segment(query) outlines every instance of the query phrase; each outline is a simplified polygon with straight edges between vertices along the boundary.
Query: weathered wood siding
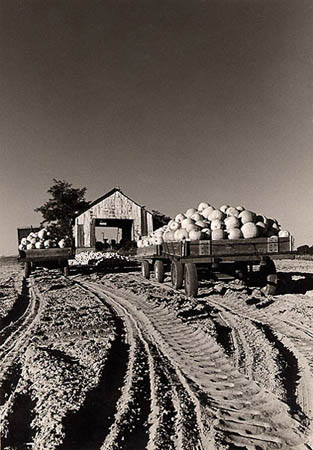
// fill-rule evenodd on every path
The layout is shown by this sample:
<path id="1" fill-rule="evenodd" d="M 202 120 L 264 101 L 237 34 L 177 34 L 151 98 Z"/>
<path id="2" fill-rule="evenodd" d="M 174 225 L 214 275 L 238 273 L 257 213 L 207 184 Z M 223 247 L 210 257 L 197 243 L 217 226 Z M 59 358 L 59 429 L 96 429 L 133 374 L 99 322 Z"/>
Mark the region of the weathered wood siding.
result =
<path id="1" fill-rule="evenodd" d="M 92 223 L 93 219 L 128 219 L 133 220 L 132 235 L 132 239 L 137 240 L 140 236 L 145 235 L 153 231 L 153 227 L 152 214 L 128 198 L 121 191 L 115 191 L 113 194 L 92 206 L 86 211 L 77 217 L 75 221 L 75 240 L 77 248 L 79 243 L 83 242 L 85 247 L 92 247 L 93 241 L 92 235 L 93 233 L 93 228 Z M 83 238 L 81 234 L 83 228 Z"/>

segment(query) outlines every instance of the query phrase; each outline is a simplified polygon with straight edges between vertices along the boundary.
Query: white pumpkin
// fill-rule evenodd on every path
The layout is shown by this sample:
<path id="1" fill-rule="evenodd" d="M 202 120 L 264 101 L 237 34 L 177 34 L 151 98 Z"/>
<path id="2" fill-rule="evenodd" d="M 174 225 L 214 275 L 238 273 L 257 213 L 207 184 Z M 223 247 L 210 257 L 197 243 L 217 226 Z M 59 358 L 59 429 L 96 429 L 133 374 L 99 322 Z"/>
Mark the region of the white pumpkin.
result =
<path id="1" fill-rule="evenodd" d="M 211 221 L 216 220 L 216 219 L 223 220 L 225 218 L 225 214 L 220 210 L 215 210 L 209 215 L 208 219 Z"/>
<path id="2" fill-rule="evenodd" d="M 201 231 L 195 230 L 193 230 L 189 232 L 189 238 L 191 241 L 200 240 L 201 236 Z"/>
<path id="3" fill-rule="evenodd" d="M 181 224 L 175 221 L 173 221 L 169 226 L 169 228 L 170 230 L 175 232 L 177 230 L 181 227 Z"/>
<path id="4" fill-rule="evenodd" d="M 184 214 L 180 213 L 176 215 L 175 220 L 176 222 L 181 223 L 186 217 Z"/>
<path id="5" fill-rule="evenodd" d="M 154 245 L 162 245 L 164 241 L 162 237 L 160 236 L 156 236 L 154 239 Z"/>
<path id="6" fill-rule="evenodd" d="M 38 235 L 39 239 L 45 239 L 47 235 L 47 230 L 44 228 L 42 229 L 38 232 Z"/>
<path id="7" fill-rule="evenodd" d="M 200 202 L 200 204 L 198 206 L 198 211 L 201 212 L 210 206 L 207 202 Z"/>
<path id="8" fill-rule="evenodd" d="M 194 213 L 191 217 L 191 219 L 195 221 L 202 220 L 203 218 L 203 216 L 198 213 Z"/>
<path id="9" fill-rule="evenodd" d="M 233 207 L 229 207 L 226 211 L 226 215 L 229 216 L 233 216 L 238 217 L 240 213 L 240 212 L 237 208 Z"/>
<path id="10" fill-rule="evenodd" d="M 189 224 L 193 224 L 195 223 L 191 218 L 188 218 L 184 219 L 181 223 L 181 227 L 185 229 L 186 229 L 186 228 Z"/>
<path id="11" fill-rule="evenodd" d="M 226 213 L 226 212 L 229 207 L 229 205 L 223 205 L 219 208 L 221 212 L 222 211 L 225 215 Z"/>
<path id="12" fill-rule="evenodd" d="M 241 219 L 242 224 L 249 223 L 254 223 L 256 218 L 256 214 L 253 212 L 248 210 L 244 210 L 246 211 L 242 211 L 239 215 L 240 220 Z"/>
<path id="13" fill-rule="evenodd" d="M 259 231 L 255 223 L 253 222 L 246 222 L 241 228 L 242 233 L 244 238 L 254 238 L 258 237 Z"/>
<path id="14" fill-rule="evenodd" d="M 164 233 L 163 238 L 165 242 L 172 241 L 174 240 L 174 232 L 170 230 L 169 230 Z"/>
<path id="15" fill-rule="evenodd" d="M 222 220 L 216 219 L 214 220 L 212 220 L 211 225 L 211 230 L 222 229 L 224 228 L 224 224 Z"/>
<path id="16" fill-rule="evenodd" d="M 186 214 L 185 212 L 186 217 L 190 217 L 198 211 L 194 208 L 189 208 L 188 210 L 187 208 Z"/>
<path id="17" fill-rule="evenodd" d="M 228 232 L 228 239 L 239 239 L 243 237 L 242 233 L 240 229 L 241 228 L 230 228 Z"/>
<path id="18" fill-rule="evenodd" d="M 177 241 L 181 241 L 185 239 L 188 239 L 189 235 L 186 229 L 181 228 L 176 231 L 174 235 L 174 240 Z"/>
<path id="19" fill-rule="evenodd" d="M 188 224 L 186 227 L 187 232 L 189 233 L 193 230 L 199 231 L 200 229 L 197 225 L 193 224 Z"/>
<path id="20" fill-rule="evenodd" d="M 283 238 L 288 237 L 290 236 L 290 232 L 286 230 L 280 230 L 278 234 L 278 236 Z"/>
<path id="21" fill-rule="evenodd" d="M 204 218 L 208 219 L 208 218 L 212 213 L 215 209 L 214 207 L 210 206 L 208 206 L 208 207 L 203 210 L 202 210 L 201 214 Z"/>
<path id="22" fill-rule="evenodd" d="M 222 229 L 216 229 L 212 231 L 211 238 L 213 240 L 218 240 L 225 239 L 226 236 L 224 230 Z"/>
<path id="23" fill-rule="evenodd" d="M 226 218 L 224 222 L 226 226 L 226 229 L 229 230 L 233 228 L 240 228 L 240 221 L 237 217 L 233 216 L 228 216 L 230 217 Z"/>

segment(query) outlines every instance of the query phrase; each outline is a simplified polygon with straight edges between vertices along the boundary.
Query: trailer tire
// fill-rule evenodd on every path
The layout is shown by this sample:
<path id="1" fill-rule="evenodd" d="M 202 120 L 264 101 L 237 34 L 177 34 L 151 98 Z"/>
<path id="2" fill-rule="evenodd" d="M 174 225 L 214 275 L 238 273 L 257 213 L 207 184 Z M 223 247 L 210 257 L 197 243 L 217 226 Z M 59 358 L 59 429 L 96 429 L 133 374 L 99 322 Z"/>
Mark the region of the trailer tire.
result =
<path id="1" fill-rule="evenodd" d="M 28 278 L 31 273 L 31 263 L 29 262 L 25 262 L 24 270 L 24 274 L 25 278 Z"/>
<path id="2" fill-rule="evenodd" d="M 183 264 L 177 261 L 173 261 L 171 265 L 171 282 L 174 289 L 181 289 L 183 285 L 184 271 Z"/>
<path id="3" fill-rule="evenodd" d="M 264 294 L 267 295 L 275 295 L 275 294 L 277 290 L 278 278 L 276 274 L 270 274 L 272 275 L 268 275 L 266 281 L 266 285 L 263 289 Z"/>
<path id="4" fill-rule="evenodd" d="M 145 260 L 143 260 L 141 266 L 141 270 L 142 276 L 146 279 L 150 279 L 150 268 L 149 261 Z"/>
<path id="5" fill-rule="evenodd" d="M 188 297 L 196 297 L 198 292 L 198 282 L 197 269 L 195 264 L 193 263 L 186 263 L 185 266 L 184 274 L 185 288 L 185 292 Z"/>
<path id="6" fill-rule="evenodd" d="M 155 278 L 158 282 L 163 283 L 164 279 L 164 265 L 163 261 L 159 260 L 156 260 L 154 264 L 154 270 Z"/>

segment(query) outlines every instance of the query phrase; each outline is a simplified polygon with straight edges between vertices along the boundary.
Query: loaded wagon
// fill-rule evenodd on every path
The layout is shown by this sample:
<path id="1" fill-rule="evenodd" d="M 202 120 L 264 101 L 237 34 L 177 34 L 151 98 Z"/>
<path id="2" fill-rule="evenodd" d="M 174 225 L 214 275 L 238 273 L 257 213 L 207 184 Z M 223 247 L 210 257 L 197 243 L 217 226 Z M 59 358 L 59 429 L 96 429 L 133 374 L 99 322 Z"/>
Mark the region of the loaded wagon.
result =
<path id="1" fill-rule="evenodd" d="M 259 265 L 259 275 L 265 281 L 267 295 L 276 293 L 277 279 L 274 259 L 294 258 L 293 245 L 293 240 L 292 236 L 284 237 L 273 236 L 266 238 L 238 239 L 234 240 L 227 239 L 219 240 L 179 241 L 165 242 L 160 245 L 154 245 L 137 249 L 137 260 L 141 261 L 141 268 L 142 274 L 146 279 L 150 279 L 150 268 L 154 269 L 156 281 L 163 282 L 165 270 L 170 269 L 172 286 L 177 290 L 184 286 L 186 295 L 190 297 L 196 297 L 198 292 L 198 274 L 200 270 L 206 272 L 209 277 L 215 274 L 226 273 L 244 281 L 249 277 L 255 265 Z"/>
<path id="2" fill-rule="evenodd" d="M 69 267 L 68 263 L 69 259 L 74 258 L 74 252 L 72 247 L 59 248 L 45 248 L 35 249 L 19 250 L 19 262 L 24 263 L 24 270 L 25 278 L 27 278 L 36 267 L 56 268 L 60 268 L 66 276 L 69 274 Z M 39 231 L 39 228 L 27 227 L 17 229 L 18 235 L 18 242 L 20 242 L 22 238 L 27 236 L 31 232 L 35 232 Z"/>

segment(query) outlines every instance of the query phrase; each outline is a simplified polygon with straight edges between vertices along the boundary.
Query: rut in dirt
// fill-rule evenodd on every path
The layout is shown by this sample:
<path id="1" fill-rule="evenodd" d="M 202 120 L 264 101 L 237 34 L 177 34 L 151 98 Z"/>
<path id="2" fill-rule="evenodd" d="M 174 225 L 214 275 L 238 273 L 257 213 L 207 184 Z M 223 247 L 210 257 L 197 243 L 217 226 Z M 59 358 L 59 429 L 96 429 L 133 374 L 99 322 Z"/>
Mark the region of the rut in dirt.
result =
<path id="1" fill-rule="evenodd" d="M 10 330 L 2 330 L 7 326 L 15 322 L 24 314 L 27 309 L 29 305 L 30 300 L 29 291 L 27 284 L 27 282 L 24 277 L 22 284 L 21 292 L 17 297 L 16 301 L 14 302 L 13 306 L 7 315 L 0 319 L 0 325 L 1 341 L 5 340 L 8 336 L 10 334 Z"/>
<path id="2" fill-rule="evenodd" d="M 123 385 L 126 374 L 129 355 L 129 346 L 125 341 L 125 331 L 123 321 L 111 310 L 114 316 L 116 332 L 116 337 L 113 342 L 98 385 L 93 390 L 88 393 L 84 403 L 78 412 L 71 413 L 64 419 L 63 423 L 65 431 L 65 437 L 63 443 L 59 446 L 59 450 L 98 450 L 108 434 L 110 428 L 114 421 L 117 402 L 121 394 L 121 389 Z"/>
<path id="3" fill-rule="evenodd" d="M 299 368 L 297 359 L 294 355 L 278 338 L 270 326 L 259 322 L 253 321 L 254 325 L 263 332 L 268 341 L 278 350 L 277 364 L 280 370 L 280 380 L 282 383 L 286 393 L 286 402 L 289 407 L 291 415 L 297 417 L 298 415 L 298 419 L 303 421 L 306 417 L 301 408 L 297 400 L 297 384 L 300 379 Z"/>
<path id="4" fill-rule="evenodd" d="M 149 437 L 149 432 L 148 419 L 151 408 L 151 397 L 150 374 L 148 358 L 143 342 L 136 338 L 136 348 L 134 366 L 133 370 L 134 372 L 130 394 L 130 400 L 125 411 L 120 420 L 118 426 L 118 433 L 115 439 L 114 448 L 121 450 L 134 450 L 145 449 L 148 443 Z"/>
<path id="5" fill-rule="evenodd" d="M 28 393 L 16 393 L 14 400 L 14 404 L 12 408 L 12 413 L 8 417 L 9 424 L 6 436 L 3 436 L 1 443 L 4 449 L 9 448 L 21 450 L 29 450 L 29 443 L 33 441 L 35 430 L 31 428 L 31 423 L 35 416 L 34 411 L 36 403 L 33 401 Z"/>

